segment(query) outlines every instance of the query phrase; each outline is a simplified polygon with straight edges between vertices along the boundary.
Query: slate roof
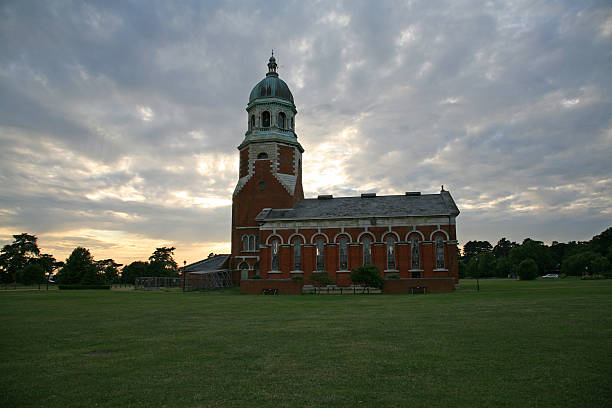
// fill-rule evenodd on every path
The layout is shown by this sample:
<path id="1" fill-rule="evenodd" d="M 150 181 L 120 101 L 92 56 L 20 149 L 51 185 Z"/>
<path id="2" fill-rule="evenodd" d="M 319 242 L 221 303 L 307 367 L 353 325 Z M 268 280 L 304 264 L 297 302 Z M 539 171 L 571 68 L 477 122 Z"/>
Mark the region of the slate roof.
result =
<path id="1" fill-rule="evenodd" d="M 206 259 L 193 263 L 182 268 L 183 271 L 192 273 L 197 272 L 208 272 L 217 270 L 228 269 L 228 261 L 231 254 L 218 254 Z"/>
<path id="2" fill-rule="evenodd" d="M 256 221 L 263 222 L 277 220 L 333 219 L 342 218 L 387 217 L 418 216 L 455 216 L 459 214 L 459 210 L 448 191 L 443 191 L 439 194 L 378 196 L 372 197 L 345 197 L 326 199 L 306 199 L 298 201 L 292 209 L 265 209 L 256 217 Z"/>

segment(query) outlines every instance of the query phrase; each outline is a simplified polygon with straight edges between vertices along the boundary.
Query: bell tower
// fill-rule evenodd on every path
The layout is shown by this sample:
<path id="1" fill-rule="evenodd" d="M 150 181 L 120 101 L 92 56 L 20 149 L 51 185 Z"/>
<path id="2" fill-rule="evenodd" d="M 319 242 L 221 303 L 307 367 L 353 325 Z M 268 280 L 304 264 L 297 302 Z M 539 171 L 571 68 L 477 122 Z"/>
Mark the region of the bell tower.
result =
<path id="1" fill-rule="evenodd" d="M 276 60 L 273 53 L 268 62 L 268 73 L 251 91 L 247 108 L 247 129 L 243 142 L 238 146 L 239 154 L 239 178 L 233 194 L 232 213 L 231 268 L 241 270 L 241 280 L 259 270 L 259 225 L 255 218 L 265 208 L 292 208 L 297 201 L 304 198 L 302 184 L 302 154 L 304 150 L 298 141 L 295 131 L 295 116 L 297 112 L 292 94 L 287 84 L 278 77 Z"/>

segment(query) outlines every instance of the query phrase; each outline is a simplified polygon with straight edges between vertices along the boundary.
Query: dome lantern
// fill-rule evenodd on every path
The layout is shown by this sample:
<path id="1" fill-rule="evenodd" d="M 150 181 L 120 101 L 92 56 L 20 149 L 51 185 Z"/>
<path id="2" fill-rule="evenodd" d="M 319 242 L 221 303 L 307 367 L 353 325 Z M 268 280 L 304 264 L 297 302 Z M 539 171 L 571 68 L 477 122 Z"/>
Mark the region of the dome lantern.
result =
<path id="1" fill-rule="evenodd" d="M 277 68 L 276 60 L 275 60 L 273 51 L 272 49 L 272 54 L 267 65 L 269 69 L 269 72 L 265 75 L 268 77 L 278 77 L 278 73 L 276 72 Z"/>

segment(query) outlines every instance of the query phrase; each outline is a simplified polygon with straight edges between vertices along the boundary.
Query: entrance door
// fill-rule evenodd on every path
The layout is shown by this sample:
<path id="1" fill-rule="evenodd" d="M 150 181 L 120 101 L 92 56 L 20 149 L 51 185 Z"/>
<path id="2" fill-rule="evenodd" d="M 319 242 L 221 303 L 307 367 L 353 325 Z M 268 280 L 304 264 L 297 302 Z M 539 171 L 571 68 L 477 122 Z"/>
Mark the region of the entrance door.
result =
<path id="1" fill-rule="evenodd" d="M 242 262 L 239 266 L 239 268 L 241 271 L 241 280 L 244 280 L 248 279 L 248 272 L 249 268 L 247 263 L 246 262 Z"/>

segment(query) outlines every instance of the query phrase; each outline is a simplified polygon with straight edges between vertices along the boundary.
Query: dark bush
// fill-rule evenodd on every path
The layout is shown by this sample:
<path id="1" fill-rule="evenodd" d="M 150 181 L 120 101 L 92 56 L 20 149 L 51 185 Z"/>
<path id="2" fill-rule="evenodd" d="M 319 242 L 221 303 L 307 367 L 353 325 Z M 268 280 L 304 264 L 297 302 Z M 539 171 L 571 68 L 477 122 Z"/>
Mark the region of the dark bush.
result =
<path id="1" fill-rule="evenodd" d="M 384 279 L 382 278 L 380 270 L 376 266 L 372 265 L 366 265 L 352 270 L 351 275 L 351 279 L 354 283 L 359 284 L 364 284 L 369 287 L 378 288 L 382 289 L 384 283 Z"/>
<path id="2" fill-rule="evenodd" d="M 258 280 L 263 278 L 258 274 L 256 274 L 254 275 L 248 279 L 253 279 Z"/>
<path id="3" fill-rule="evenodd" d="M 45 272 L 42 266 L 38 264 L 33 263 L 26 266 L 22 269 L 17 272 L 16 276 L 17 282 L 21 283 L 25 285 L 40 284 L 45 281 Z"/>
<path id="4" fill-rule="evenodd" d="M 291 279 L 297 281 L 301 281 L 303 280 L 303 276 L 299 275 L 295 275 L 297 276 L 292 276 Z"/>
<path id="5" fill-rule="evenodd" d="M 329 274 L 326 272 L 316 272 L 312 273 L 311 278 L 310 278 L 312 283 L 318 286 L 323 286 L 332 285 L 336 282 L 334 280 L 330 278 Z"/>
<path id="6" fill-rule="evenodd" d="M 400 275 L 397 273 L 391 273 L 387 275 L 384 277 L 387 279 L 400 279 Z"/>

